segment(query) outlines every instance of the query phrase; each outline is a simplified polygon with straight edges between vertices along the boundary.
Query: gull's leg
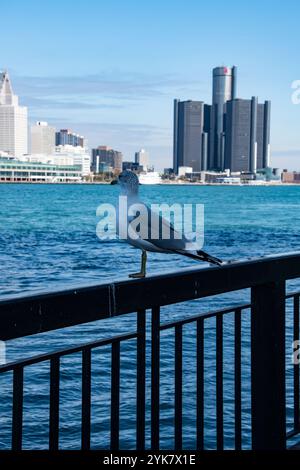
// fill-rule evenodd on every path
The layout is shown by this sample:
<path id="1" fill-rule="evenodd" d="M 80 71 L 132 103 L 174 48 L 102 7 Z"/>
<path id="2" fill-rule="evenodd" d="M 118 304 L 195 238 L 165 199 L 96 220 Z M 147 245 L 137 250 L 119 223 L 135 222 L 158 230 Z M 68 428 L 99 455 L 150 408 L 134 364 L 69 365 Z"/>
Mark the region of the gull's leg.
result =
<path id="1" fill-rule="evenodd" d="M 146 274 L 146 270 L 147 252 L 144 250 L 142 250 L 141 261 L 141 271 L 138 273 L 129 274 L 129 277 L 134 278 L 144 278 Z"/>

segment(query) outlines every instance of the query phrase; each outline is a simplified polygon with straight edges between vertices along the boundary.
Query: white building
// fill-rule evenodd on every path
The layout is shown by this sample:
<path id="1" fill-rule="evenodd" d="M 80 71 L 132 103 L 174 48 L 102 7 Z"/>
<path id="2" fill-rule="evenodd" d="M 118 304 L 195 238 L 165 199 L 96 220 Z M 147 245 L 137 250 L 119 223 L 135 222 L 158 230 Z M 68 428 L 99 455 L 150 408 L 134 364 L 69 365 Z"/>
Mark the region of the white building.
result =
<path id="1" fill-rule="evenodd" d="M 38 121 L 35 125 L 31 126 L 31 154 L 52 154 L 55 149 L 55 128 L 48 125 L 48 122 Z"/>
<path id="2" fill-rule="evenodd" d="M 49 164 L 59 166 L 68 166 L 72 165 L 79 166 L 81 170 L 82 176 L 86 176 L 90 174 L 91 156 L 87 152 L 85 148 L 78 146 L 76 147 L 69 145 L 55 147 L 55 151 L 51 154 L 30 154 L 23 157 L 22 156 L 22 160 L 33 163 L 38 163 Z"/>
<path id="3" fill-rule="evenodd" d="M 18 157 L 28 152 L 28 141 L 27 118 L 27 108 L 18 105 L 18 98 L 13 92 L 9 76 L 6 70 L 5 72 L 0 72 L 0 150 L 4 151 L 10 154 Z"/>
<path id="4" fill-rule="evenodd" d="M 149 154 L 143 149 L 142 149 L 135 153 L 135 163 L 136 163 L 142 166 L 144 171 L 148 171 L 147 170 L 149 163 Z"/>
<path id="5" fill-rule="evenodd" d="M 82 174 L 81 169 L 73 165 L 58 165 L 45 163 L 22 161 L 15 158 L 4 158 L 0 156 L 0 182 L 30 182 L 32 183 L 36 182 L 55 183 L 80 183 L 82 180 Z"/>
<path id="6" fill-rule="evenodd" d="M 191 167 L 180 166 L 178 169 L 178 176 L 181 177 L 186 175 L 187 174 L 193 173 L 193 168 Z"/>
<path id="7" fill-rule="evenodd" d="M 82 175 L 85 176 L 89 175 L 91 171 L 91 155 L 88 153 L 86 148 L 79 146 L 65 145 L 61 145 L 56 147 L 55 154 L 60 156 L 71 157 L 74 165 L 80 165 L 82 169 Z"/>
<path id="8" fill-rule="evenodd" d="M 54 154 L 49 155 L 41 154 L 28 154 L 23 157 L 22 156 L 22 161 L 33 163 L 38 163 L 54 165 L 61 166 L 70 165 L 74 165 L 74 161 L 72 157 L 70 156 L 63 155 L 52 153 Z"/>

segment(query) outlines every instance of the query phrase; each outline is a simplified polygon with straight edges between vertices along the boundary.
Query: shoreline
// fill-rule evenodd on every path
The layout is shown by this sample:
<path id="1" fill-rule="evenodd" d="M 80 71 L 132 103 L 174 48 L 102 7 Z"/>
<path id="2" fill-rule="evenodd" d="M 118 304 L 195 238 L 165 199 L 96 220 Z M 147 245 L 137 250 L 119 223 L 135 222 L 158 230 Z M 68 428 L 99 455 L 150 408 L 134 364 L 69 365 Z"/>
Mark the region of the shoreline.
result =
<path id="1" fill-rule="evenodd" d="M 300 186 L 300 183 L 293 183 L 271 182 L 260 182 L 256 184 L 230 183 L 232 184 L 224 183 L 208 183 L 194 182 L 196 183 L 186 182 L 181 183 L 175 182 L 163 182 L 156 184 L 143 184 L 140 186 L 210 186 L 233 187 L 248 187 L 271 186 L 278 186 L 282 187 L 287 186 Z M 76 186 L 87 185 L 93 186 L 94 185 L 111 185 L 111 182 L 88 182 L 84 181 L 80 182 L 44 182 L 40 181 L 36 182 L 30 181 L 0 181 L 0 185 L 3 184 L 7 184 L 12 185 L 16 184 L 37 185 L 72 185 Z"/>

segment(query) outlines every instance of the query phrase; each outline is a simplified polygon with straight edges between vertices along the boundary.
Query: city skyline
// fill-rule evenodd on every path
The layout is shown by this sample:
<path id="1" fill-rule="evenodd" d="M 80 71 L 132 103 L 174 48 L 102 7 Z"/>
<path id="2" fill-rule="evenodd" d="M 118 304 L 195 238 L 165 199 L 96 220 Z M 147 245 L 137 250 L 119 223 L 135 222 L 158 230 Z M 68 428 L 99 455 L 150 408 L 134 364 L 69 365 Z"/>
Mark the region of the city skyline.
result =
<path id="1" fill-rule="evenodd" d="M 289 1 L 289 7 L 267 1 L 257 9 L 250 9 L 234 1 L 202 6 L 191 0 L 188 8 L 179 2 L 165 2 L 161 5 L 154 1 L 150 7 L 131 0 L 124 5 L 119 0 L 103 5 L 90 0 L 87 4 L 80 1 L 75 5 L 81 13 L 68 20 L 67 12 L 72 6 L 71 2 L 64 2 L 57 16 L 57 2 L 46 3 L 41 11 L 35 0 L 25 3 L 14 0 L 3 6 L 2 17 L 4 35 L 9 33 L 9 25 L 14 23 L 16 32 L 2 52 L 1 68 L 9 70 L 16 94 L 20 96 L 21 104 L 29 107 L 29 122 L 46 121 L 57 129 L 69 127 L 86 136 L 90 148 L 103 144 L 122 150 L 125 159 L 131 158 L 139 147 L 145 147 L 151 155 L 151 161 L 157 168 L 170 167 L 172 160 L 172 130 L 173 98 L 211 102 L 211 69 L 217 65 L 236 64 L 239 71 L 238 98 L 252 96 L 272 101 L 271 156 L 272 166 L 300 169 L 300 139 L 298 135 L 298 124 L 300 117 L 300 106 L 292 104 L 292 81 L 299 79 L 297 63 L 289 59 L 297 54 L 297 13 L 300 7 L 295 1 Z M 181 35 L 177 33 L 186 20 L 189 25 Z M 123 30 L 122 40 L 112 31 Z M 243 24 L 234 21 L 242 15 L 245 20 Z M 208 34 L 214 20 L 214 35 Z M 232 34 L 234 24 L 239 40 Z M 101 29 L 96 28 L 96 23 L 101 20 Z M 217 8 L 219 13 L 217 18 L 213 15 Z M 71 34 L 75 29 L 79 35 Z M 24 50 L 20 54 L 20 43 Z"/>

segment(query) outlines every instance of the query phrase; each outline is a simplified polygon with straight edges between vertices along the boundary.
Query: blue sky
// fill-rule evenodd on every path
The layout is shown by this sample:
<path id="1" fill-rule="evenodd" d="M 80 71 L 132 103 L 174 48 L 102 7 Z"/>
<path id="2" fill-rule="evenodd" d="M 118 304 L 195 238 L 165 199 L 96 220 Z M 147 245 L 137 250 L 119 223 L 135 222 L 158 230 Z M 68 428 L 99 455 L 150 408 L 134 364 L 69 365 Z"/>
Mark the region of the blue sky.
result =
<path id="1" fill-rule="evenodd" d="M 107 145 L 123 151 L 125 159 L 132 159 L 134 151 L 142 147 L 148 150 L 157 169 L 172 165 L 172 124 L 173 98 L 211 101 L 211 69 L 217 65 L 236 65 L 238 69 L 238 95 L 244 99 L 256 94 L 261 102 L 266 99 L 272 100 L 272 120 L 271 137 L 273 166 L 300 169 L 300 105 L 291 104 L 292 82 L 300 78 L 299 43 L 300 2 L 295 0 L 277 1 L 264 0 L 240 1 L 231 0 L 210 2 L 169 0 L 136 1 L 106 0 L 43 0 L 10 0 L 1 4 L 1 30 L 2 44 L 0 56 L 0 67 L 9 69 L 15 92 L 19 95 L 21 103 L 28 106 L 30 121 L 45 120 L 59 127 L 68 127 L 86 136 L 90 146 Z"/>

